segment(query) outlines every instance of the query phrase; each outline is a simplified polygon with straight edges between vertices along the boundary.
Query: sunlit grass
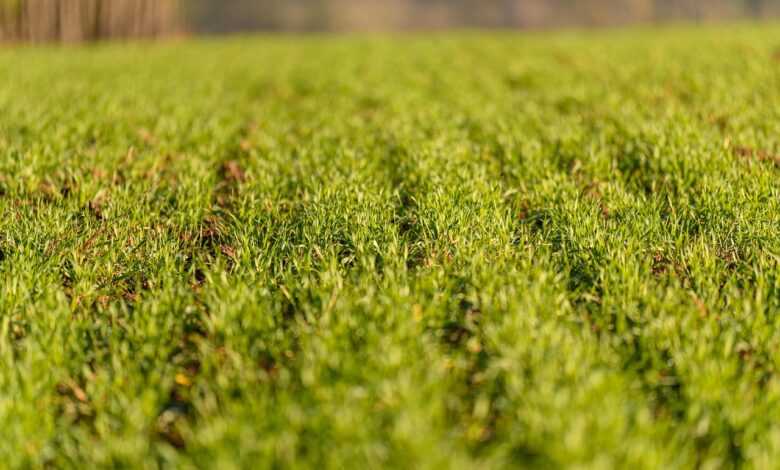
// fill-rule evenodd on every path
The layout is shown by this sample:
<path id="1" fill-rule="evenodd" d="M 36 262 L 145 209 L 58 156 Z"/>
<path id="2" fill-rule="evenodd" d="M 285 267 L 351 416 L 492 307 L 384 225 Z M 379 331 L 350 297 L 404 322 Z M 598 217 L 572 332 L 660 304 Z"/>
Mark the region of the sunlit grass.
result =
<path id="1" fill-rule="evenodd" d="M 770 466 L 780 458 L 780 278 L 780 169 L 780 32 L 775 26 L 516 35 L 453 34 L 380 37 L 243 38 L 207 42 L 0 50 L 0 462 L 13 467 L 336 467 L 462 468 L 516 466 L 619 468 Z"/>

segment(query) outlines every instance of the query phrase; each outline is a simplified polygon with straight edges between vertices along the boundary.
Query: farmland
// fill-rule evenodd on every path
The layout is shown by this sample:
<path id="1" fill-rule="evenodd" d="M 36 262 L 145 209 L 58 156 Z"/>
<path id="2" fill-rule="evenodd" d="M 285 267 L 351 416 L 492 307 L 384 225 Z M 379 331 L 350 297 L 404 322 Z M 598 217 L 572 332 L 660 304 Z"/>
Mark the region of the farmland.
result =
<path id="1" fill-rule="evenodd" d="M 592 32 L 253 37 L 70 47 L 0 48 L 0 461 L 11 467 L 153 467 L 500 468 L 506 467 L 771 468 L 780 456 L 780 30 L 776 25 L 734 25 Z"/>

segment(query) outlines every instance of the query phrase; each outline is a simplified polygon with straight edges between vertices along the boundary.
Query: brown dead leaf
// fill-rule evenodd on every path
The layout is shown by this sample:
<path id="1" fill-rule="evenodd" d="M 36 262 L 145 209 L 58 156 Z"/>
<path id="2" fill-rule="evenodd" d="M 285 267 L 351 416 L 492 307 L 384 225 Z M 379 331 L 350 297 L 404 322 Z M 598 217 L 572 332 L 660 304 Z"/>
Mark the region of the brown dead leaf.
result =
<path id="1" fill-rule="evenodd" d="M 88 206 L 90 210 L 97 219 L 102 220 L 104 219 L 104 206 L 107 201 L 108 197 L 107 191 L 105 189 L 101 189 L 96 195 L 89 203 Z"/>
<path id="2" fill-rule="evenodd" d="M 652 266 L 652 271 L 653 275 L 658 276 L 665 274 L 668 270 L 670 263 L 661 252 L 654 254 Z"/>
<path id="3" fill-rule="evenodd" d="M 221 245 L 220 249 L 222 253 L 226 256 L 230 258 L 235 258 L 236 256 L 236 252 L 234 248 L 228 245 Z"/>
<path id="4" fill-rule="evenodd" d="M 694 303 L 695 304 L 701 318 L 703 318 L 707 317 L 709 313 L 708 309 L 706 305 L 699 297 L 694 294 L 692 294 L 692 298 Z"/>
<path id="5" fill-rule="evenodd" d="M 72 379 L 70 379 L 65 382 L 58 383 L 56 387 L 58 393 L 62 395 L 70 395 L 80 402 L 85 403 L 88 401 L 88 396 L 84 390 Z"/>
<path id="6" fill-rule="evenodd" d="M 757 149 L 745 146 L 736 146 L 733 150 L 736 156 L 748 159 L 752 158 L 759 161 L 773 163 L 775 166 L 780 167 L 780 155 L 776 155 L 762 149 Z"/>
<path id="7" fill-rule="evenodd" d="M 82 388 L 75 384 L 73 384 L 72 387 L 73 394 L 76 399 L 83 403 L 85 403 L 88 401 L 88 397 L 86 393 Z"/>
<path id="8" fill-rule="evenodd" d="M 104 180 L 107 176 L 107 172 L 101 168 L 97 167 L 92 170 L 92 175 L 95 179 L 100 180 Z"/>
<path id="9" fill-rule="evenodd" d="M 45 199 L 50 201 L 59 198 L 60 193 L 56 187 L 52 182 L 48 180 L 44 180 L 39 184 L 38 189 Z"/>
<path id="10" fill-rule="evenodd" d="M 223 174 L 224 179 L 235 183 L 239 183 L 245 180 L 246 175 L 239 163 L 233 160 L 231 160 L 224 163 L 222 168 Z"/>
<path id="11" fill-rule="evenodd" d="M 146 128 L 142 128 L 137 131 L 138 138 L 139 137 L 145 144 L 150 145 L 154 144 L 155 140 L 156 140 L 153 134 Z"/>

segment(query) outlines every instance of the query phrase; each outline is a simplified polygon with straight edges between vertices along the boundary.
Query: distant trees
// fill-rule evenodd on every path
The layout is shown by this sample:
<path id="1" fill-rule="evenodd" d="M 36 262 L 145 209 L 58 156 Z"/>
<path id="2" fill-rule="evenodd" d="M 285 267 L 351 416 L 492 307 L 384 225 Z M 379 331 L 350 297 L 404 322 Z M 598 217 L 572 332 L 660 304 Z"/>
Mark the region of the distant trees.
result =
<path id="1" fill-rule="evenodd" d="M 396 28 L 423 28 L 445 26 L 504 27 L 544 27 L 567 24 L 599 25 L 618 24 L 641 21 L 686 20 L 702 20 L 750 15 L 760 17 L 780 13 L 780 1 L 774 0 L 229 0 L 187 0 L 187 4 L 198 4 L 198 12 L 193 16 L 196 27 L 207 30 L 264 29 L 305 30 Z"/>
<path id="2" fill-rule="evenodd" d="M 284 24 L 279 15 L 280 5 L 286 0 L 229 0 L 227 7 L 224 3 L 228 0 L 183 0 L 187 3 L 184 11 L 189 27 L 201 32 L 212 33 L 258 29 L 273 29 L 275 25 Z"/>
<path id="3" fill-rule="evenodd" d="M 457 27 L 547 27 L 561 25 L 608 25 L 643 21 L 692 20 L 746 16 L 761 17 L 780 14 L 780 1 L 776 0 L 0 0 L 0 40 L 23 41 L 56 41 L 73 42 L 122 37 L 155 37 L 187 28 L 196 32 L 223 32 L 247 30 L 355 30 Z"/>
<path id="4" fill-rule="evenodd" d="M 170 33 L 181 28 L 179 4 L 179 0 L 0 0 L 0 40 L 41 42 L 50 41 L 76 42 L 100 39 L 126 37 L 152 37 Z"/>
<path id="5" fill-rule="evenodd" d="M 760 16 L 764 13 L 765 1 L 763 0 L 747 0 L 748 7 L 750 12 L 753 16 Z"/>

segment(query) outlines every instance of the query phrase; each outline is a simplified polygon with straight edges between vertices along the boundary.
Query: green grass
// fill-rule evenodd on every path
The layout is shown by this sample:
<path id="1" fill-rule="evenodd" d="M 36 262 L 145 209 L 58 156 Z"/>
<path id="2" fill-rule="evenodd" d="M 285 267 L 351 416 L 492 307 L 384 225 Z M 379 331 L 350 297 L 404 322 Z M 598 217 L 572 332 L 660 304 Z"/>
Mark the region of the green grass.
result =
<path id="1" fill-rule="evenodd" d="M 780 27 L 744 26 L 515 35 L 470 33 L 389 37 L 268 37 L 174 43 L 0 50 L 0 462 L 9 467 L 418 468 L 586 467 L 591 468 L 773 468 L 780 456 Z"/>

